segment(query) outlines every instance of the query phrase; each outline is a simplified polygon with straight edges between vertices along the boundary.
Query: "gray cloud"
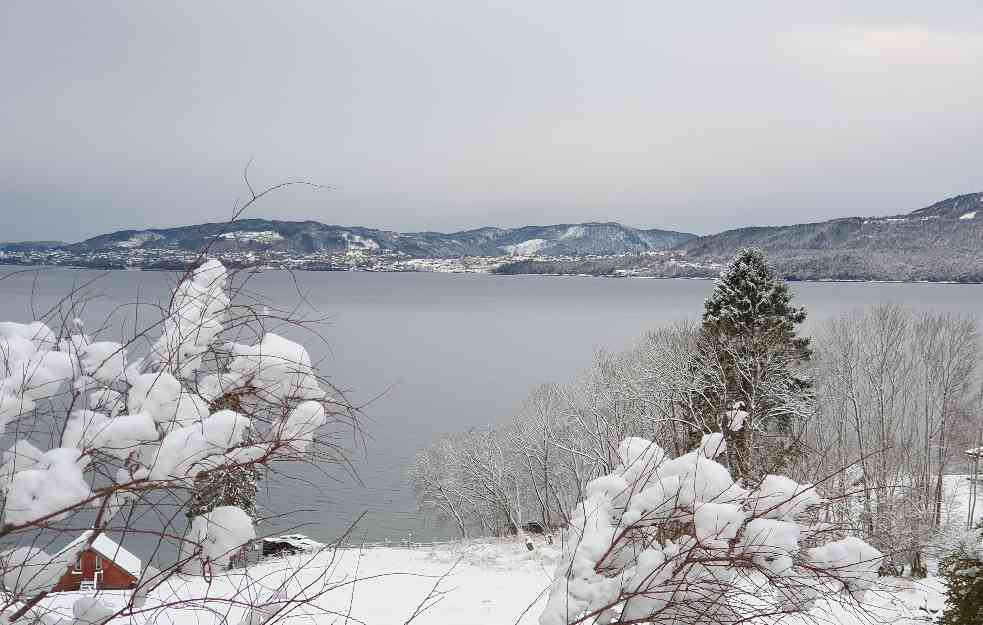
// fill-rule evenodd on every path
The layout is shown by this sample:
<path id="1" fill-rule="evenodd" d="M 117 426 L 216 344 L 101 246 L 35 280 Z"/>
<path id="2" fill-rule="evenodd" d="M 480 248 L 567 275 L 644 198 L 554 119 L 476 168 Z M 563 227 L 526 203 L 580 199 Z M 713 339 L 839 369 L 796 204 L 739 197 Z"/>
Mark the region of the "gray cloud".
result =
<path id="1" fill-rule="evenodd" d="M 9 0 L 0 5 L 0 73 L 4 78 L 0 114 L 0 211 L 6 224 L 0 239 L 79 238 L 118 228 L 174 225 L 226 217 L 243 189 L 239 172 L 251 156 L 256 184 L 300 177 L 332 185 L 335 191 L 288 190 L 255 209 L 253 215 L 412 230 L 592 220 L 707 232 L 750 223 L 769 224 L 911 210 L 947 195 L 981 189 L 983 12 L 976 1 L 933 3 L 910 1 L 795 3 L 772 1 L 745 3 L 566 2 L 543 0 L 505 3 L 458 0 L 316 2 L 56 2 Z"/>

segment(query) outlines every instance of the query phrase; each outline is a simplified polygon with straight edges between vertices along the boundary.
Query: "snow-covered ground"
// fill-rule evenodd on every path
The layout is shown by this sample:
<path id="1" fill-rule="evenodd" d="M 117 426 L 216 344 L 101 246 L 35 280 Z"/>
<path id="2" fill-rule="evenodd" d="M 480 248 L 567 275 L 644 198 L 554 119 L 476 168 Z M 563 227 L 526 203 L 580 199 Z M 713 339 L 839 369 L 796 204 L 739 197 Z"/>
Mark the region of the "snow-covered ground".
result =
<path id="1" fill-rule="evenodd" d="M 964 528 L 968 519 L 970 495 L 970 483 L 968 475 L 946 475 L 943 480 L 944 499 L 942 525 L 953 530 Z M 976 503 L 974 508 L 973 525 L 983 520 L 983 486 L 978 486 Z"/>
<path id="2" fill-rule="evenodd" d="M 248 612 L 243 605 L 212 604 L 209 610 L 176 610 L 171 606 L 154 611 L 153 606 L 166 606 L 182 599 L 206 597 L 237 597 L 238 603 L 265 603 L 283 586 L 289 596 L 307 586 L 309 592 L 326 591 L 310 606 L 298 607 L 287 622 L 306 623 L 364 623 L 368 625 L 404 624 L 419 612 L 412 622 L 424 625 L 491 625 L 536 623 L 559 554 L 558 550 L 540 540 L 532 553 L 519 541 L 489 539 L 423 548 L 397 548 L 347 549 L 337 554 L 327 553 L 271 558 L 246 570 L 213 576 L 210 582 L 200 577 L 178 577 L 152 594 L 141 617 L 132 622 L 217 624 L 239 625 Z M 42 604 L 53 623 L 60 617 L 71 621 L 73 604 L 86 593 L 57 593 L 46 598 Z M 104 591 L 97 594 L 107 606 L 118 609 L 126 604 L 128 593 L 124 591 Z"/>
<path id="3" fill-rule="evenodd" d="M 113 623 L 130 623 L 254 625 L 263 619 L 250 621 L 249 604 L 276 604 L 285 596 L 293 596 L 302 590 L 317 597 L 310 606 L 292 606 L 287 622 L 319 625 L 338 623 L 374 625 L 404 624 L 409 621 L 423 625 L 517 625 L 537 623 L 560 552 L 558 548 L 534 536 L 535 550 L 529 551 L 519 539 L 485 539 L 447 543 L 424 547 L 375 547 L 268 559 L 245 570 L 217 574 L 208 579 L 195 576 L 175 577 L 152 593 L 139 616 L 118 619 Z M 944 603 L 944 589 L 938 577 L 925 580 L 882 578 L 861 607 L 844 602 L 818 605 L 808 614 L 781 621 L 790 625 L 821 623 L 833 625 L 870 625 L 875 622 L 905 625 L 931 622 Z M 965 526 L 969 485 L 965 475 L 947 477 L 944 520 L 955 533 Z M 47 613 L 49 623 L 72 624 L 73 604 L 86 593 L 59 593 L 48 596 L 40 605 Z M 120 609 L 129 601 L 128 591 L 103 591 L 96 595 L 107 607 Z M 174 604 L 205 597 L 232 600 L 226 603 L 212 603 L 208 609 L 175 609 Z M 982 501 L 975 516 L 983 518 Z"/>
<path id="4" fill-rule="evenodd" d="M 141 617 L 120 619 L 114 623 L 206 624 L 248 625 L 246 603 L 265 603 L 283 586 L 289 594 L 303 587 L 328 590 L 310 606 L 296 607 L 286 622 L 312 624 L 342 623 L 374 625 L 400 625 L 410 620 L 421 625 L 500 625 L 537 623 L 559 551 L 538 539 L 532 553 L 516 540 L 480 540 L 420 548 L 398 548 L 348 549 L 333 557 L 328 553 L 272 559 L 243 571 L 214 576 L 210 581 L 197 577 L 175 578 L 170 585 L 152 594 Z M 888 578 L 879 589 L 870 592 L 862 611 L 853 605 L 818 605 L 809 615 L 782 621 L 794 625 L 816 622 L 843 625 L 869 625 L 876 622 L 903 625 L 929 622 L 928 614 L 918 608 L 926 604 L 934 610 L 942 606 L 941 584 L 934 578 L 924 583 Z M 42 604 L 55 624 L 60 616 L 70 623 L 73 603 L 85 593 L 60 593 L 48 597 Z M 214 604 L 207 610 L 176 610 L 168 603 L 205 596 L 235 598 L 238 605 Z M 96 595 L 110 607 L 119 608 L 126 604 L 128 593 L 121 591 L 104 591 Z M 152 606 L 168 606 L 155 611 Z"/>

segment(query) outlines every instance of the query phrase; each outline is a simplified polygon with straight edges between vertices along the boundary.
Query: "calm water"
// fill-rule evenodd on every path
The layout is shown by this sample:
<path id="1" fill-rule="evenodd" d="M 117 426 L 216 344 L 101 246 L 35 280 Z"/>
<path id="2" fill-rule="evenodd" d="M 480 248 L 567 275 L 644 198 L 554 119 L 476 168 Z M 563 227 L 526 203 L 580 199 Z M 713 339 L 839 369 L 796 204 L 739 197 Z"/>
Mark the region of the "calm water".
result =
<path id="1" fill-rule="evenodd" d="M 299 302 L 298 285 L 309 304 L 300 304 L 308 315 L 332 318 L 321 330 L 330 346 L 310 345 L 313 359 L 322 361 L 321 370 L 360 403 L 381 395 L 365 409 L 371 419 L 363 425 L 369 439 L 354 459 L 360 482 L 340 475 L 335 482 L 313 473 L 298 480 L 276 475 L 267 480 L 260 504 L 271 514 L 304 508 L 287 519 L 267 522 L 264 533 L 304 524 L 304 533 L 324 539 L 335 537 L 363 512 L 356 534 L 369 540 L 402 539 L 411 531 L 415 539 L 444 535 L 439 528 L 425 527 L 416 515 L 405 474 L 415 452 L 441 434 L 508 420 L 534 386 L 546 382 L 566 382 L 588 366 L 596 349 L 623 349 L 649 329 L 681 319 L 697 319 L 712 282 L 692 280 L 620 280 L 600 278 L 429 274 L 301 273 L 267 272 L 252 278 L 251 289 L 282 306 Z M 86 290 L 100 296 L 89 302 L 84 315 L 89 330 L 114 310 L 118 321 L 103 336 L 111 340 L 123 320 L 132 325 L 134 309 L 119 307 L 134 301 L 158 301 L 166 296 L 174 275 L 150 272 L 100 272 L 46 268 L 0 281 L 0 320 L 27 320 L 49 307 L 73 287 L 103 275 Z M 983 287 L 965 285 L 835 283 L 795 283 L 796 299 L 810 311 L 807 333 L 826 318 L 851 309 L 887 301 L 918 308 L 976 314 L 983 302 Z"/>

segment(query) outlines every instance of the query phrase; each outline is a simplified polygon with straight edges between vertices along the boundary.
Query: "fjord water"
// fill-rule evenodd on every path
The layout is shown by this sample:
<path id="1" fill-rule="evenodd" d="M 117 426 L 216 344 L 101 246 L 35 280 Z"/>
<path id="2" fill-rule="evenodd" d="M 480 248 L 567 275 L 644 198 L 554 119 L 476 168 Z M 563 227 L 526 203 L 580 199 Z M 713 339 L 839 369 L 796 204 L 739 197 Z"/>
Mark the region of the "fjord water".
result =
<path id="1" fill-rule="evenodd" d="M 329 318 L 318 329 L 328 343 L 305 342 L 323 374 L 365 408 L 365 444 L 356 448 L 354 464 L 358 479 L 337 473 L 288 467 L 264 480 L 259 505 L 270 518 L 259 530 L 264 534 L 295 528 L 319 540 L 337 537 L 363 512 L 353 537 L 371 541 L 448 536 L 444 529 L 425 526 L 416 513 L 406 473 L 415 452 L 444 433 L 509 421 L 533 387 L 544 382 L 568 382 L 590 365 L 595 350 L 627 348 L 648 330 L 683 319 L 697 320 L 713 282 L 702 280 L 658 280 L 536 276 L 506 276 L 415 273 L 301 272 L 269 271 L 249 277 L 249 290 L 281 308 L 296 305 L 299 315 Z M 27 321 L 51 307 L 74 288 L 84 285 L 88 300 L 81 316 L 91 332 L 110 314 L 113 319 L 98 336 L 113 341 L 153 322 L 153 308 L 130 303 L 165 304 L 174 273 L 40 269 L 0 279 L 0 320 Z M 983 285 L 844 283 L 793 283 L 796 301 L 810 311 L 805 333 L 813 332 L 828 317 L 872 304 L 891 302 L 919 309 L 976 314 L 983 302 Z M 14 271 L 5 267 L 0 276 Z"/>

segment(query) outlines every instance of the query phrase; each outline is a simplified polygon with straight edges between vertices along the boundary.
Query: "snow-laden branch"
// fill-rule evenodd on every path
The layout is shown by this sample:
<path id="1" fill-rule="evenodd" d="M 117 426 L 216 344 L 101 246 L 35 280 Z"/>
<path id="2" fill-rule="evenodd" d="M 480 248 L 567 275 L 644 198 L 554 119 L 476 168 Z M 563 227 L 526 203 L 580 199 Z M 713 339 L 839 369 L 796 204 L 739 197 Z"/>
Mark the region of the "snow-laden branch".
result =
<path id="1" fill-rule="evenodd" d="M 828 584 L 835 584 L 859 601 L 875 581 L 882 554 L 856 537 L 848 537 L 807 549 L 802 543 L 815 540 L 821 528 L 804 523 L 805 512 L 823 502 L 812 485 L 801 485 L 786 477 L 771 474 L 751 489 L 733 481 L 729 471 L 714 459 L 726 450 L 721 433 L 706 435 L 697 449 L 674 459 L 650 440 L 628 438 L 618 447 L 619 466 L 588 484 L 586 496 L 577 507 L 564 536 L 565 553 L 559 564 L 546 609 L 540 618 L 541 625 L 567 625 L 575 623 L 741 623 L 759 615 L 809 610 Z M 738 578 L 753 573 L 766 582 L 779 601 L 759 603 L 749 601 Z"/>
<path id="2" fill-rule="evenodd" d="M 97 510 L 96 532 L 106 529 L 127 505 L 145 501 L 150 491 L 168 492 L 171 499 L 184 500 L 207 476 L 304 457 L 331 420 L 333 406 L 348 406 L 320 380 L 305 346 L 263 328 L 261 316 L 235 312 L 228 273 L 218 261 L 208 260 L 181 277 L 159 322 L 127 343 L 92 339 L 76 319 L 58 334 L 44 323 L 0 323 L 0 433 L 13 434 L 14 441 L 2 454 L 0 485 L 2 500 L 0 537 L 35 536 L 27 545 L 0 554 L 6 599 L 1 607 L 26 606 L 51 589 L 76 556 L 50 547 L 65 525 L 87 510 Z M 176 538 L 181 546 L 181 570 L 209 573 L 213 566 L 225 567 L 242 546 L 256 537 L 252 519 L 241 506 L 213 504 L 211 510 L 193 518 L 186 536 L 175 536 L 165 515 L 161 514 L 160 538 Z M 241 327 L 255 317 L 254 341 L 233 340 L 248 334 Z M 93 603 L 79 608 L 98 612 Z"/>

